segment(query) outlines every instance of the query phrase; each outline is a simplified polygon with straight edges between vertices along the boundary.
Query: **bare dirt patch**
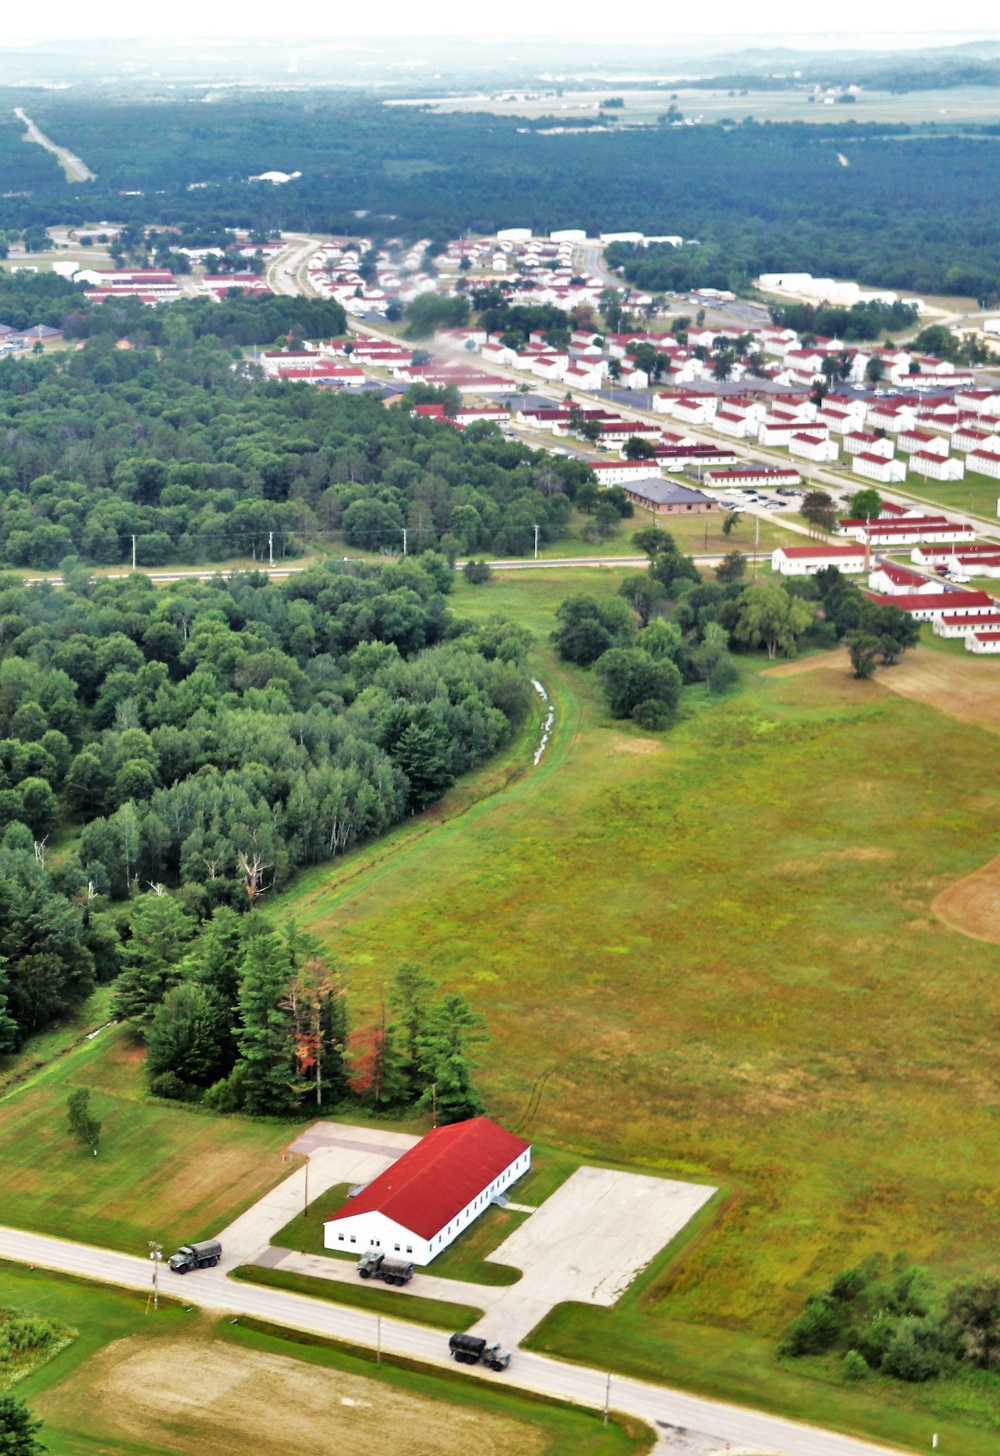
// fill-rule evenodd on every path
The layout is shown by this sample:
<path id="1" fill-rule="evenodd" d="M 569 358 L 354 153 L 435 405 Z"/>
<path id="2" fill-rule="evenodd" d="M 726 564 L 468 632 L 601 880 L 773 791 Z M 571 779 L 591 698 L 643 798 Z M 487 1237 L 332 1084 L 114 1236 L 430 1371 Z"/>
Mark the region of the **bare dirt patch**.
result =
<path id="1" fill-rule="evenodd" d="M 933 706 L 953 718 L 1000 734 L 1000 660 L 969 655 L 958 657 L 923 647 L 908 653 L 896 667 L 878 670 L 874 683 L 899 695 Z M 794 660 L 764 671 L 764 676 L 781 679 L 812 673 L 831 674 L 854 681 L 846 649 Z M 859 688 L 872 686 L 857 682 Z"/>
<path id="2" fill-rule="evenodd" d="M 954 883 L 939 894 L 932 902 L 932 911 L 948 927 L 972 938 L 1000 945 L 1000 855 L 972 874 Z"/>
<path id="3" fill-rule="evenodd" d="M 616 754 L 647 755 L 656 754 L 663 751 L 664 744 L 656 739 L 620 737 L 610 745 L 611 751 Z"/>
<path id="4" fill-rule="evenodd" d="M 487 1412 L 418 1396 L 376 1381 L 279 1355 L 188 1338 L 168 1342 L 135 1336 L 108 1346 L 44 1401 L 47 1418 L 78 1424 L 83 1411 L 99 1412 L 101 1435 L 133 1442 L 137 1449 L 169 1450 L 185 1456 L 325 1456 L 462 1456 L 472 1449 L 489 1456 L 533 1456 L 545 1445 L 542 1433 L 521 1422 Z"/>

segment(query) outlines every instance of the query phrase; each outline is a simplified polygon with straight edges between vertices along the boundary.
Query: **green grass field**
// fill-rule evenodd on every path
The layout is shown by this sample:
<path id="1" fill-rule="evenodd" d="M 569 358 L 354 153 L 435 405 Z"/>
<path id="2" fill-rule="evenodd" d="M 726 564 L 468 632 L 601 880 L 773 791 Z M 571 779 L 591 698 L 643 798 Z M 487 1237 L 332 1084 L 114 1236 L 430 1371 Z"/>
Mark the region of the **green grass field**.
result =
<path id="1" fill-rule="evenodd" d="M 996 522 L 1000 497 L 1000 480 L 968 471 L 962 480 L 950 481 L 925 480 L 911 470 L 904 488 L 907 494 L 936 506 L 959 512 L 972 512 Z"/>
<path id="2" fill-rule="evenodd" d="M 0 1100 L 0 1222 L 135 1253 L 144 1251 L 150 1237 L 171 1245 L 212 1235 L 291 1171 L 281 1152 L 302 1126 L 211 1115 L 146 1098 L 141 1051 L 122 1029 L 110 1028 L 66 1056 L 56 1055 L 50 1063 Z M 71 1138 L 66 1125 L 66 1099 L 80 1084 L 92 1090 L 91 1108 L 103 1124 L 98 1158 Z"/>
<path id="3" fill-rule="evenodd" d="M 307 876 L 275 906 L 322 936 L 346 966 L 354 999 L 373 1001 L 382 978 L 402 959 L 416 959 L 470 998 L 491 1026 L 480 1078 L 492 1115 L 516 1127 L 539 1094 L 526 1134 L 584 1156 L 635 1163 L 729 1187 L 734 1194 L 710 1233 L 619 1327 L 619 1312 L 579 1311 L 556 1326 L 553 1346 L 573 1355 L 597 1326 L 606 1331 L 608 1365 L 694 1382 L 669 1355 L 678 1328 L 700 1349 L 722 1330 L 748 1399 L 824 1420 L 829 1387 L 790 1368 L 772 1390 L 753 1351 L 768 1351 L 808 1292 L 871 1250 L 904 1250 L 944 1279 L 1000 1269 L 1000 1137 L 993 1112 L 992 1020 L 1000 1011 L 1000 952 L 944 928 L 929 909 L 934 893 L 992 857 L 1000 824 L 1000 740 L 919 704 L 832 670 L 768 677 L 761 658 L 747 659 L 743 692 L 719 704 L 694 696 L 678 727 L 659 738 L 607 720 L 590 676 L 558 664 L 543 641 L 555 606 L 570 590 L 614 590 L 615 573 L 526 573 L 455 592 L 459 612 L 516 611 L 539 635 L 535 669 L 557 702 L 557 734 L 542 764 L 460 815 L 442 814 L 431 831 Z M 875 1432 L 868 1398 L 842 1391 L 836 1422 Z M 701 1387 L 723 1393 L 713 1363 Z M 911 1409 L 919 1396 L 904 1390 L 892 1398 Z"/>
<path id="4" fill-rule="evenodd" d="M 145 1296 L 0 1262 L 0 1308 L 39 1314 L 75 1329 L 72 1341 L 16 1385 L 15 1392 L 44 1422 L 41 1439 L 51 1456 L 104 1456 L 108 1453 L 184 1452 L 186 1456 L 219 1456 L 241 1438 L 259 1456 L 298 1456 L 303 1431 L 288 1432 L 290 1419 L 312 1421 L 313 1444 L 319 1449 L 343 1403 L 323 1372 L 343 1377 L 355 1403 L 373 1411 L 385 1406 L 396 1426 L 375 1433 L 376 1448 L 386 1456 L 405 1456 L 412 1448 L 413 1423 L 420 1425 L 422 1453 L 455 1452 L 454 1422 L 481 1422 L 488 1449 L 507 1456 L 631 1456 L 648 1451 L 654 1435 L 639 1422 L 616 1419 L 606 1431 L 599 1415 L 469 1380 L 451 1372 L 428 1372 L 388 1356 L 377 1366 L 374 1357 L 244 1320 L 234 1325 L 164 1299 L 158 1313 L 147 1312 Z M 229 1387 L 212 1379 L 220 1371 L 235 1384 L 273 1373 L 280 1379 L 276 1389 L 262 1396 L 270 1402 L 269 1419 L 255 1421 L 255 1413 L 229 1401 Z M 157 1419 L 156 1395 L 175 1389 L 186 1398 L 168 1402 L 168 1420 Z M 359 1451 L 357 1432 L 346 1426 L 336 1447 L 351 1456 Z M 219 1422 L 226 1424 L 226 1439 L 220 1439 Z M 144 1377 L 145 1385 L 132 1384 L 137 1373 Z"/>
<path id="5" fill-rule="evenodd" d="M 767 555 L 780 544 L 804 544 L 804 539 L 780 526 L 780 514 L 760 520 L 759 537 L 755 517 L 746 511 L 728 536 L 723 533 L 722 526 L 728 512 L 724 510 L 709 515 L 683 514 L 657 516 L 637 506 L 634 517 L 623 520 L 615 534 L 603 541 L 592 543 L 583 539 L 583 532 L 592 518 L 578 511 L 573 512 L 569 525 L 570 534 L 540 548 L 540 559 L 582 556 L 612 557 L 644 554 L 632 543 L 635 532 L 654 526 L 671 534 L 682 551 L 687 554 L 723 554 L 736 549 L 750 556 L 755 548 Z M 697 488 L 697 480 L 678 477 L 682 484 Z"/>

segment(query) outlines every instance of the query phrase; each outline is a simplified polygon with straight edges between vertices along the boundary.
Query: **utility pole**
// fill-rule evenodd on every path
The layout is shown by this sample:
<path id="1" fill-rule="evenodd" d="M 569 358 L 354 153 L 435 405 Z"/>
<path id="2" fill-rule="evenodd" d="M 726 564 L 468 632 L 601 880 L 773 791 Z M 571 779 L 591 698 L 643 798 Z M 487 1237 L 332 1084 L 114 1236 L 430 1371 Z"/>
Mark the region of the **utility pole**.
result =
<path id="1" fill-rule="evenodd" d="M 377 1315 L 377 1364 L 381 1364 L 381 1316 Z"/>
<path id="2" fill-rule="evenodd" d="M 136 569 L 137 562 L 136 559 L 136 535 L 131 535 L 132 549 L 132 567 L 133 573 Z"/>
<path id="3" fill-rule="evenodd" d="M 148 1241 L 149 1255 L 153 1268 L 152 1279 L 154 1311 L 158 1310 L 158 1272 L 159 1264 L 162 1259 L 162 1245 L 154 1241 Z"/>
<path id="4" fill-rule="evenodd" d="M 603 1420 L 604 1426 L 608 1427 L 609 1417 L 610 1391 L 611 1379 L 611 1374 L 609 1373 L 606 1380 L 605 1403 L 604 1401 Z"/>
<path id="5" fill-rule="evenodd" d="M 432 1128 L 436 1128 L 436 1082 L 434 1082 L 431 1089 L 432 1093 Z"/>
<path id="6" fill-rule="evenodd" d="M 309 1199 L 308 1198 L 308 1183 L 309 1157 L 307 1153 L 305 1160 L 304 1171 L 304 1207 L 303 1211 L 304 1217 L 308 1216 Z"/>
<path id="7" fill-rule="evenodd" d="M 755 516 L 756 527 L 755 525 L 755 540 L 753 566 L 753 578 L 756 578 L 759 541 L 760 515 Z"/>
<path id="8" fill-rule="evenodd" d="M 539 544 L 539 525 L 537 524 L 533 525 L 534 536 L 534 559 L 538 561 L 539 552 L 538 548 Z"/>
<path id="9" fill-rule="evenodd" d="M 273 530 L 268 532 L 268 541 L 269 563 L 272 567 L 274 563 L 273 550 L 273 539 L 274 533 Z"/>
<path id="10" fill-rule="evenodd" d="M 405 557 L 407 553 L 407 528 L 402 528 L 403 546 L 403 553 Z"/>

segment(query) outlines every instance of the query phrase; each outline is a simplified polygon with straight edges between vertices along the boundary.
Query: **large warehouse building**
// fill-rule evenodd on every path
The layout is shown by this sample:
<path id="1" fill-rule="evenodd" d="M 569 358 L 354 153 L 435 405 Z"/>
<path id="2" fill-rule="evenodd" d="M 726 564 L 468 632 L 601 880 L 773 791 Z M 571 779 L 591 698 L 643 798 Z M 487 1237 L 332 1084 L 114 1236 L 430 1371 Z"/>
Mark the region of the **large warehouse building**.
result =
<path id="1" fill-rule="evenodd" d="M 325 1247 L 362 1253 L 370 1247 L 411 1257 L 416 1264 L 427 1265 L 487 1208 L 490 1202 L 530 1169 L 531 1145 L 483 1116 L 433 1130 L 358 1194 L 341 1212 L 325 1222 Z"/>

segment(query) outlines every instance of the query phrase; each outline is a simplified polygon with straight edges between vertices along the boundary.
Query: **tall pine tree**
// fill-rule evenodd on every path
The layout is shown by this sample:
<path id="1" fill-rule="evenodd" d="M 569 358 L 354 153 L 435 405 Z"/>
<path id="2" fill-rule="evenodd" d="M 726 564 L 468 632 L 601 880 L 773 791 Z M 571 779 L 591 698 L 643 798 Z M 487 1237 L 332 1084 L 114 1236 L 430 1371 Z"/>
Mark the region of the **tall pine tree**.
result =
<path id="1" fill-rule="evenodd" d="M 261 926 L 249 937 L 243 963 L 239 992 L 240 1026 L 237 1039 L 241 1060 L 241 1080 L 245 1109 L 252 1114 L 282 1115 L 289 1112 L 296 1103 L 296 1066 L 293 1017 L 286 1002 L 293 971 L 288 949 L 270 927 Z"/>

